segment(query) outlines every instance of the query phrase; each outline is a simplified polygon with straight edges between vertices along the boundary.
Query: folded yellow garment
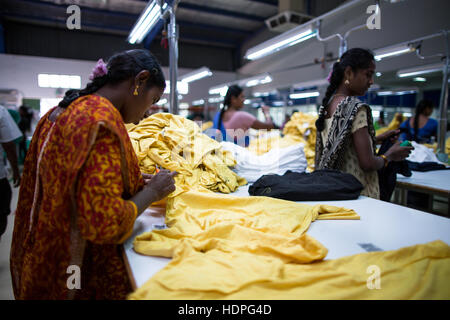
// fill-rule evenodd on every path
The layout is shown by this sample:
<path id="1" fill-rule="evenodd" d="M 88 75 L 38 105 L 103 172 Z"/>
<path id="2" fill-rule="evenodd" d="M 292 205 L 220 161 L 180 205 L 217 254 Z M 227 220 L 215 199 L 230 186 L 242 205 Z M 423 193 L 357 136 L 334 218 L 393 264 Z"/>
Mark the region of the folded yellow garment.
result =
<path id="1" fill-rule="evenodd" d="M 179 173 L 175 178 L 177 190 L 171 195 L 174 196 L 193 187 L 201 186 L 213 191 L 227 193 L 233 192 L 240 186 L 244 185 L 248 182 L 229 169 L 237 164 L 231 153 L 222 149 L 220 144 L 201 132 L 200 127 L 194 122 L 183 117 L 166 113 L 157 113 L 143 120 L 137 125 L 128 125 L 127 129 L 141 169 L 145 173 L 154 174 L 156 170 L 156 165 Z"/>
<path id="2" fill-rule="evenodd" d="M 311 223 L 317 219 L 359 219 L 359 217 L 353 210 L 326 205 L 318 205 L 314 206 L 278 199 L 266 197 L 238 197 L 230 195 L 225 196 L 204 190 L 191 190 L 168 199 L 166 207 L 166 224 L 170 228 L 162 230 L 156 230 L 137 236 L 134 241 L 134 251 L 145 255 L 171 257 L 181 239 L 207 240 L 211 233 L 210 229 L 214 228 L 214 237 L 227 238 L 223 235 L 219 235 L 217 230 L 225 230 L 215 228 L 219 226 L 241 226 L 244 230 L 257 231 L 260 236 L 264 238 L 268 234 L 278 237 L 285 237 L 289 239 L 298 237 L 305 233 Z M 273 251 L 283 249 L 272 247 Z"/>
<path id="3" fill-rule="evenodd" d="M 182 300 L 219 299 L 254 300 L 297 299 L 450 299 L 450 247 L 441 241 L 437 241 L 403 248 L 391 251 L 364 253 L 333 260 L 315 261 L 326 254 L 319 243 L 306 234 L 295 240 L 286 240 L 280 243 L 285 252 L 274 252 L 269 255 L 263 246 L 253 245 L 252 236 L 247 239 L 240 237 L 241 249 L 229 248 L 226 243 L 211 240 L 207 242 L 197 242 L 191 239 L 184 239 L 176 250 L 174 258 L 168 265 L 127 298 L 132 299 L 178 299 Z M 295 259 L 290 256 L 301 257 Z"/>

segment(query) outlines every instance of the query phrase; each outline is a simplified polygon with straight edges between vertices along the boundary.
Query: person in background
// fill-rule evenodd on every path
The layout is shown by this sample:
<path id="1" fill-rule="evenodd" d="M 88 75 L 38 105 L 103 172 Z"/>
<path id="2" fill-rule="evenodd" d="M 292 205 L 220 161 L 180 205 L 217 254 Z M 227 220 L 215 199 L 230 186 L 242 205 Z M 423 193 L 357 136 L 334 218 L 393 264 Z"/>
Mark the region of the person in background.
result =
<path id="1" fill-rule="evenodd" d="M 384 112 L 382 111 L 380 111 L 379 119 L 375 122 L 374 121 L 374 126 L 375 130 L 379 130 L 381 128 L 386 126 L 385 121 Z"/>
<path id="2" fill-rule="evenodd" d="M 421 100 L 416 107 L 414 116 L 406 120 L 400 125 L 400 129 L 402 129 L 405 131 L 400 136 L 400 140 L 403 141 L 405 140 L 414 141 L 418 143 L 431 143 L 432 137 L 436 138 L 437 134 L 438 122 L 434 119 L 430 118 L 433 111 L 433 103 L 428 100 Z"/>
<path id="3" fill-rule="evenodd" d="M 195 122 L 201 127 L 202 127 L 202 122 L 204 121 L 204 117 L 202 113 L 196 112 L 192 114 L 191 114 L 186 118 Z"/>
<path id="4" fill-rule="evenodd" d="M 339 60 L 334 64 L 329 79 L 330 83 L 328 87 L 319 110 L 319 116 L 316 122 L 317 131 L 315 169 L 334 169 L 353 174 L 362 184 L 364 188 L 360 194 L 378 199 L 380 198 L 378 170 L 386 166 L 391 161 L 400 161 L 406 159 L 413 148 L 409 147 L 401 147 L 398 141 L 381 156 L 376 156 L 375 146 L 386 139 L 396 139 L 399 131 L 389 131 L 382 135 L 376 137 L 370 107 L 360 101 L 357 97 L 364 95 L 373 83 L 373 75 L 375 71 L 374 55 L 366 49 L 354 48 L 345 52 Z"/>
<path id="5" fill-rule="evenodd" d="M 158 62 L 148 50 L 138 49 L 119 53 L 112 56 L 106 65 L 100 58 L 90 77 L 90 81 L 84 89 L 67 91 L 63 100 L 42 117 L 37 126 L 24 164 L 23 179 L 18 201 L 11 249 L 10 266 L 15 299 L 124 299 L 132 290 L 119 245 L 130 237 L 136 217 L 152 203 L 162 199 L 175 190 L 173 177 L 177 173 L 162 170 L 154 176 L 142 175 L 124 123 L 138 123 L 150 106 L 159 100 L 165 88 L 165 78 Z M 75 269 L 79 269 L 78 284 L 74 277 Z"/>
<path id="6" fill-rule="evenodd" d="M 30 133 L 31 135 L 31 124 L 33 116 L 33 115 L 32 111 L 31 113 L 28 106 L 23 105 L 19 108 L 20 120 L 18 124 L 19 128 L 22 133 L 22 138 L 19 144 L 19 162 L 23 164 L 27 151 L 27 138 Z"/>
<path id="7" fill-rule="evenodd" d="M 3 150 L 4 150 L 11 167 L 13 176 L 13 185 L 15 188 L 19 186 L 20 182 L 20 175 L 18 165 L 17 150 L 15 142 L 16 139 L 20 138 L 21 133 L 12 117 L 5 107 L 0 104 L 0 141 L 1 145 L 0 152 L 0 193 L 1 197 L 0 204 L 0 238 L 5 232 L 7 225 L 7 219 L 10 212 L 10 208 L 12 196 L 12 192 L 11 187 L 7 178 L 7 173 L 4 165 Z"/>
<path id="8" fill-rule="evenodd" d="M 298 112 L 298 110 L 294 109 L 290 115 L 286 113 L 284 122 L 283 123 L 281 127 L 280 128 L 281 132 L 286 124 L 287 123 L 289 122 L 291 118 L 294 113 Z"/>
<path id="9" fill-rule="evenodd" d="M 256 117 L 249 113 L 241 110 L 243 108 L 245 99 L 243 89 L 235 84 L 229 87 L 224 100 L 224 107 L 214 116 L 213 127 L 221 132 L 223 140 L 227 140 L 227 131 L 235 130 L 234 140 L 229 140 L 237 144 L 244 137 L 246 147 L 249 143 L 248 128 L 259 129 L 274 129 L 278 127 L 273 122 L 270 115 L 268 106 L 261 106 L 267 122 L 258 121 Z"/>

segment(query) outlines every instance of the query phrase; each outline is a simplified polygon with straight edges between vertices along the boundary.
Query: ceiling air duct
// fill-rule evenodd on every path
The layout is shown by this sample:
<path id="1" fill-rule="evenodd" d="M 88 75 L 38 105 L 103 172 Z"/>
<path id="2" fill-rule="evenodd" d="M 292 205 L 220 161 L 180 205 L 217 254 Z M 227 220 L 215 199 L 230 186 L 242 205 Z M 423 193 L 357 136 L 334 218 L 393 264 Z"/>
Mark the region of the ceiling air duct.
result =
<path id="1" fill-rule="evenodd" d="M 271 31 L 278 32 L 284 32 L 304 23 L 314 18 L 302 12 L 306 12 L 304 5 L 305 1 L 301 0 L 279 0 L 278 10 L 278 14 L 272 17 L 265 20 L 266 25 Z"/>

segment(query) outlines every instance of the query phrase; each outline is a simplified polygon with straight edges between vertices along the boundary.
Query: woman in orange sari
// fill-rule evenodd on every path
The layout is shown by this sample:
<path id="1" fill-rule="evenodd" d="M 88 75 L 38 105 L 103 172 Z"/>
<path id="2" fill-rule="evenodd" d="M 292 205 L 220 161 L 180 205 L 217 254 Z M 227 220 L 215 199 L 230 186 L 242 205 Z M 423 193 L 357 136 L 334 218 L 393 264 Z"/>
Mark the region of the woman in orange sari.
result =
<path id="1" fill-rule="evenodd" d="M 15 221 L 10 260 L 13 288 L 16 299 L 123 299 L 132 291 L 119 247 L 131 234 L 136 217 L 152 203 L 163 198 L 175 190 L 173 177 L 175 173 L 163 170 L 154 176 L 143 178 L 124 123 L 138 123 L 150 106 L 158 101 L 165 88 L 165 78 L 158 63 L 151 53 L 145 50 L 131 50 L 112 56 L 107 65 L 100 59 L 90 78 L 92 81 L 83 90 L 69 90 L 60 104 L 42 117 L 35 131 L 25 162 Z"/>

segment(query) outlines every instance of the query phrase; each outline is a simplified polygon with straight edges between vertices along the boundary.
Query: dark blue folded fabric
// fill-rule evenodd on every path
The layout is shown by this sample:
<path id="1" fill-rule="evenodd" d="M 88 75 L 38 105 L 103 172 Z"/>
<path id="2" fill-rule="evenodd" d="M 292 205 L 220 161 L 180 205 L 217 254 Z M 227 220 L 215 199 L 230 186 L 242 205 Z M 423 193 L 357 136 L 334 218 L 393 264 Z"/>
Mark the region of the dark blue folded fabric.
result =
<path id="1" fill-rule="evenodd" d="M 445 165 L 439 163 L 433 162 L 423 162 L 421 163 L 417 162 L 407 161 L 410 170 L 424 172 L 438 170 L 446 170 L 450 169 L 450 167 L 446 167 Z"/>
<path id="2" fill-rule="evenodd" d="M 264 175 L 249 187 L 249 194 L 253 196 L 265 196 L 294 201 L 312 201 L 335 200 L 350 200 L 358 198 L 363 188 L 363 186 L 357 178 L 350 174 L 335 170 L 325 169 L 323 170 L 317 170 L 311 173 L 301 173 L 288 171 L 283 175 Z"/>

